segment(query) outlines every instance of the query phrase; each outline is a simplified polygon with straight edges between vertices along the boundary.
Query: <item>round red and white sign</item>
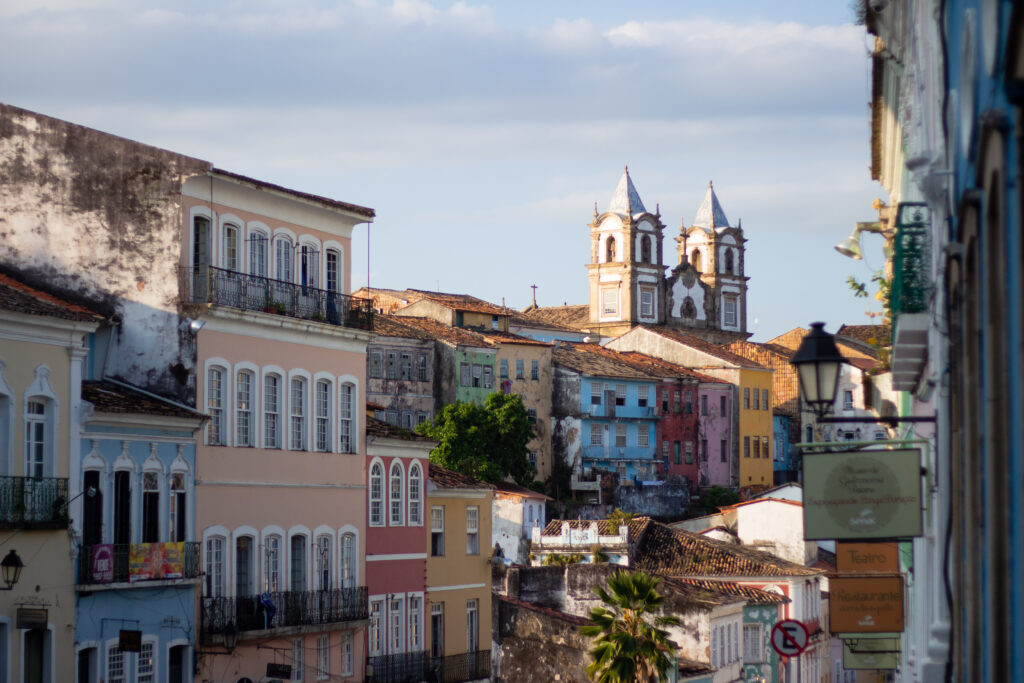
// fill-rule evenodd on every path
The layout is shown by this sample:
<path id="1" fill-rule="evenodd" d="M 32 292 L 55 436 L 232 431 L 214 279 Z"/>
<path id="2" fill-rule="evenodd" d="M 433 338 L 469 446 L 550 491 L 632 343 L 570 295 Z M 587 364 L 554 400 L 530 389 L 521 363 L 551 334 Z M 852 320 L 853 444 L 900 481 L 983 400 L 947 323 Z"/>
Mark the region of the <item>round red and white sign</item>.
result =
<path id="1" fill-rule="evenodd" d="M 775 624 L 771 633 L 771 643 L 774 650 L 783 657 L 797 657 L 807 648 L 809 637 L 808 629 L 798 620 L 784 620 Z"/>

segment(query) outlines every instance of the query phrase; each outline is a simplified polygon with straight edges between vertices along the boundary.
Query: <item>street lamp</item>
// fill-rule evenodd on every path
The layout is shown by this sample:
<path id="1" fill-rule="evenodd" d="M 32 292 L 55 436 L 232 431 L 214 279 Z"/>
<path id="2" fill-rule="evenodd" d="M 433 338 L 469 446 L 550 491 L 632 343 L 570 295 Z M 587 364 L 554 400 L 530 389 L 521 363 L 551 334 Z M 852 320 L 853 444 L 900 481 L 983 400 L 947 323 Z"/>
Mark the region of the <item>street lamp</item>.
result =
<path id="1" fill-rule="evenodd" d="M 2 575 L 3 581 L 7 584 L 6 587 L 0 587 L 0 590 L 12 590 L 14 586 L 19 580 L 24 565 L 21 559 L 12 548 L 0 563 L 0 570 L 2 570 Z"/>
<path id="2" fill-rule="evenodd" d="M 801 392 L 805 401 L 819 418 L 823 418 L 833 407 L 837 390 L 840 365 L 846 361 L 840 353 L 832 335 L 824 331 L 824 322 L 811 323 L 811 331 L 804 338 L 790 362 L 797 370 Z"/>

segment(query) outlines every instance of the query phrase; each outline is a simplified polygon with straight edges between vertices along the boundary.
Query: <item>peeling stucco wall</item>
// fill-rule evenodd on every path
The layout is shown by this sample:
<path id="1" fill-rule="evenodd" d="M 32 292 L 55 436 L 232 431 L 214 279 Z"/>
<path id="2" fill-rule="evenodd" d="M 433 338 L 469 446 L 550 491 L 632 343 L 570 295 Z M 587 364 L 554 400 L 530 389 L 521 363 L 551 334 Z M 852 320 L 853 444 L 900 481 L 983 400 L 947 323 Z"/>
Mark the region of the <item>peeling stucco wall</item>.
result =
<path id="1" fill-rule="evenodd" d="M 177 267 L 182 249 L 181 186 L 187 177 L 208 172 L 212 164 L 0 103 L 0 264 L 18 271 L 29 282 L 78 300 L 122 323 L 110 353 L 98 362 L 106 374 L 181 400 L 194 401 L 190 378 L 195 353 L 187 332 L 179 332 Z"/>
<path id="2" fill-rule="evenodd" d="M 531 610 L 496 599 L 496 626 L 498 638 L 496 645 L 501 651 L 500 666 L 495 668 L 493 681 L 509 683 L 531 683 L 539 681 L 557 681 L 561 683 L 584 683 L 589 680 L 584 670 L 589 663 L 590 639 L 579 634 L 576 623 L 547 614 Z"/>

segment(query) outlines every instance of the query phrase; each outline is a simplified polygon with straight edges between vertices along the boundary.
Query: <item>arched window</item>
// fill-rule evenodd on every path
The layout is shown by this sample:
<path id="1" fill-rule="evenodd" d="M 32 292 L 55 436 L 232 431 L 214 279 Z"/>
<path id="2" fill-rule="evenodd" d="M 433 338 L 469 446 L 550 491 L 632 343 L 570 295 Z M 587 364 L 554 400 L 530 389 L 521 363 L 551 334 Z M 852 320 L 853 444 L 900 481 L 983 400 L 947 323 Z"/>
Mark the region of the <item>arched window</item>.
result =
<path id="1" fill-rule="evenodd" d="M 235 405 L 236 421 L 236 434 L 235 445 L 241 447 L 251 447 L 255 445 L 254 434 L 253 404 L 255 388 L 254 372 L 243 370 L 236 374 L 236 401 Z"/>
<path id="2" fill-rule="evenodd" d="M 699 272 L 703 272 L 702 257 L 701 251 L 698 249 L 694 249 L 691 253 L 691 265 Z"/>
<path id="3" fill-rule="evenodd" d="M 264 378 L 263 413 L 264 427 L 264 448 L 281 448 L 280 424 L 281 406 L 281 376 L 276 374 L 267 374 Z"/>
<path id="4" fill-rule="evenodd" d="M 204 216 L 195 216 L 193 220 L 192 248 L 191 253 L 193 268 L 198 268 L 210 265 L 210 219 Z"/>
<path id="5" fill-rule="evenodd" d="M 168 516 L 170 540 L 174 542 L 183 542 L 187 540 L 188 533 L 187 518 L 187 497 L 186 480 L 187 472 L 176 469 L 177 463 L 172 465 L 172 471 L 169 481 L 169 505 Z"/>
<path id="6" fill-rule="evenodd" d="M 418 463 L 414 463 L 409 467 L 408 482 L 408 525 L 422 525 L 422 491 L 421 493 L 422 481 L 421 468 Z"/>
<path id="7" fill-rule="evenodd" d="M 282 587 L 281 574 L 281 545 L 282 541 L 281 536 L 274 534 L 266 537 L 264 541 L 264 591 L 271 592 L 276 592 L 280 591 Z"/>
<path id="8" fill-rule="evenodd" d="M 10 475 L 10 460 L 13 448 L 12 440 L 13 430 L 13 419 L 14 393 L 4 377 L 5 363 L 0 359 L 0 475 Z"/>
<path id="9" fill-rule="evenodd" d="M 144 464 L 142 502 L 142 543 L 155 543 L 161 541 L 160 524 L 161 500 L 161 481 L 163 473 L 158 459 L 152 457 Z"/>
<path id="10" fill-rule="evenodd" d="M 290 581 L 290 590 L 294 592 L 305 592 L 307 589 L 307 547 L 308 539 L 306 535 L 302 534 L 297 534 L 290 537 L 290 565 L 289 569 Z"/>
<path id="11" fill-rule="evenodd" d="M 225 224 L 223 235 L 223 260 L 224 268 L 230 271 L 238 271 L 240 262 L 239 253 L 239 245 L 240 241 L 239 234 L 240 230 L 237 226 L 230 224 Z"/>
<path id="12" fill-rule="evenodd" d="M 256 593 L 255 584 L 255 569 L 254 558 L 255 540 L 253 536 L 247 535 L 240 535 L 235 540 L 235 596 L 249 596 Z"/>
<path id="13" fill-rule="evenodd" d="M 317 451 L 325 452 L 330 450 L 332 442 L 330 432 L 330 413 L 331 383 L 326 380 L 317 380 L 315 387 L 315 447 Z"/>
<path id="14" fill-rule="evenodd" d="M 341 255 L 339 251 L 335 249 L 328 249 L 326 252 L 325 266 L 326 288 L 329 292 L 338 293 L 342 292 L 342 281 L 341 283 L 342 272 Z"/>
<path id="15" fill-rule="evenodd" d="M 316 288 L 319 286 L 319 253 L 315 245 L 303 244 L 300 247 L 299 265 L 300 285 Z"/>
<path id="16" fill-rule="evenodd" d="M 370 520 L 370 526 L 383 526 L 384 522 L 383 515 L 383 484 L 384 474 L 383 467 L 378 461 L 372 465 L 370 474 L 369 501 L 370 508 L 369 512 Z"/>
<path id="17" fill-rule="evenodd" d="M 307 446 L 306 426 L 307 400 L 306 392 L 307 384 L 305 379 L 301 377 L 292 377 L 290 384 L 290 450 L 306 450 Z"/>
<path id="18" fill-rule="evenodd" d="M 293 245 L 291 239 L 285 236 L 278 236 L 275 241 L 275 279 L 287 282 L 293 282 L 293 262 L 294 264 Z"/>
<path id="19" fill-rule="evenodd" d="M 47 437 L 46 423 L 47 419 L 47 401 L 33 398 L 27 401 L 25 415 L 25 477 L 42 478 L 45 472 L 48 453 L 52 446 Z"/>
<path id="20" fill-rule="evenodd" d="M 614 237 L 609 236 L 606 242 L 606 262 L 616 262 L 616 243 Z"/>
<path id="21" fill-rule="evenodd" d="M 225 538 L 221 536 L 211 536 L 206 539 L 205 558 L 205 597 L 221 597 L 225 595 L 224 565 L 224 558 Z"/>
<path id="22" fill-rule="evenodd" d="M 357 554 L 356 536 L 352 533 L 347 533 L 342 536 L 341 545 L 340 584 L 341 588 L 354 588 L 356 580 Z"/>
<path id="23" fill-rule="evenodd" d="M 732 249 L 727 249 L 725 253 L 725 274 L 733 274 L 734 270 L 734 258 Z"/>
<path id="24" fill-rule="evenodd" d="M 390 478 L 389 495 L 390 511 L 389 524 L 392 526 L 401 526 L 403 523 L 404 491 L 403 472 L 401 463 L 395 459 L 390 468 Z"/>
<path id="25" fill-rule="evenodd" d="M 331 535 L 322 534 L 317 536 L 314 550 L 315 554 L 315 588 L 318 590 L 329 590 L 332 588 L 331 567 Z"/>
<path id="26" fill-rule="evenodd" d="M 641 250 L 640 261 L 647 263 L 651 262 L 651 240 L 649 236 L 645 235 L 641 237 Z"/>
<path id="27" fill-rule="evenodd" d="M 695 303 L 691 297 L 685 297 L 682 307 L 682 316 L 686 319 L 695 319 L 697 314 Z"/>
<path id="28" fill-rule="evenodd" d="M 266 234 L 260 231 L 254 231 L 249 238 L 249 271 L 253 276 L 266 277 L 268 273 L 267 265 L 268 239 Z"/>

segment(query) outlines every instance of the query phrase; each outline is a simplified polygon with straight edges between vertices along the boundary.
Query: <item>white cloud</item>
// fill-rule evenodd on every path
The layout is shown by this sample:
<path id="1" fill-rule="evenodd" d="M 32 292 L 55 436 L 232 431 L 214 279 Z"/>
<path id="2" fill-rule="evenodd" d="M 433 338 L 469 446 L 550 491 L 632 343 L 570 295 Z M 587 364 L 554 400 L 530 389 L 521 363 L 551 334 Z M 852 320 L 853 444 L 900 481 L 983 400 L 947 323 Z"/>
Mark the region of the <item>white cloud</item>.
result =
<path id="1" fill-rule="evenodd" d="M 548 28 L 532 28 L 527 33 L 528 37 L 538 41 L 552 51 L 582 52 L 598 47 L 603 40 L 601 34 L 593 23 L 587 19 L 581 18 L 570 20 L 556 18 Z"/>

